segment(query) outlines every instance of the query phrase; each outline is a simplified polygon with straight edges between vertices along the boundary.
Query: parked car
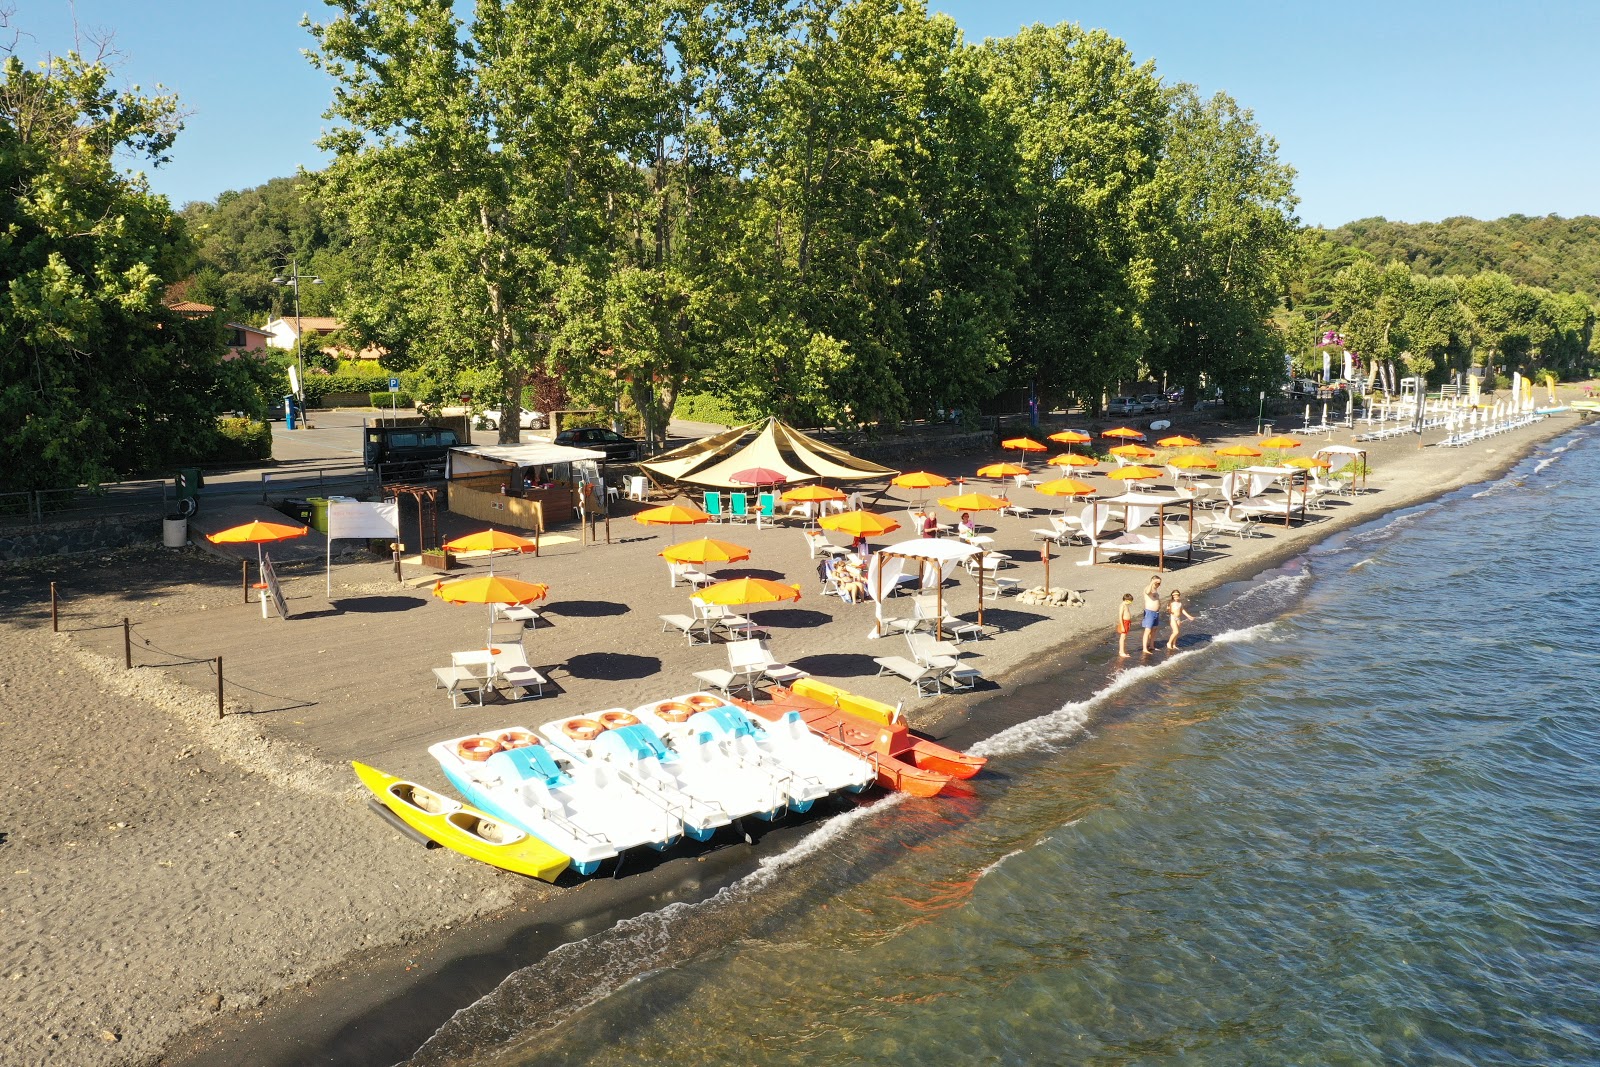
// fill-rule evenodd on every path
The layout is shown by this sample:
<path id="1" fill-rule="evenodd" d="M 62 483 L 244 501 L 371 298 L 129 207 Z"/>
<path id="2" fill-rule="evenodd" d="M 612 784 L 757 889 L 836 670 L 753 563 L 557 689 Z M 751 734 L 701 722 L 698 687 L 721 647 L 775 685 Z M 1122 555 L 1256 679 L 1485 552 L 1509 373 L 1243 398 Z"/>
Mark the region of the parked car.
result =
<path id="1" fill-rule="evenodd" d="M 1153 413 L 1164 413 L 1170 411 L 1172 405 L 1163 395 L 1155 393 L 1141 395 L 1138 399 L 1146 412 Z"/>
<path id="2" fill-rule="evenodd" d="M 521 409 L 519 417 L 520 428 L 524 430 L 545 428 L 546 418 L 543 412 Z M 500 409 L 486 409 L 479 414 L 476 424 L 478 428 L 493 430 L 499 430 L 501 419 Z"/>
<path id="3" fill-rule="evenodd" d="M 641 442 L 625 437 L 609 429 L 598 427 L 582 427 L 562 431 L 556 435 L 555 443 L 565 445 L 602 451 L 606 454 L 606 461 L 632 461 L 641 457 Z"/>
<path id="4" fill-rule="evenodd" d="M 1138 398 L 1127 396 L 1120 396 L 1111 400 L 1106 409 L 1106 414 L 1112 416 L 1126 416 L 1139 415 L 1145 413 L 1146 409 Z"/>
<path id="5" fill-rule="evenodd" d="M 423 477 L 442 473 L 447 452 L 461 444 L 455 429 L 430 426 L 407 426 L 403 427 L 368 427 L 365 432 L 364 463 L 369 468 L 383 467 L 385 478 Z"/>

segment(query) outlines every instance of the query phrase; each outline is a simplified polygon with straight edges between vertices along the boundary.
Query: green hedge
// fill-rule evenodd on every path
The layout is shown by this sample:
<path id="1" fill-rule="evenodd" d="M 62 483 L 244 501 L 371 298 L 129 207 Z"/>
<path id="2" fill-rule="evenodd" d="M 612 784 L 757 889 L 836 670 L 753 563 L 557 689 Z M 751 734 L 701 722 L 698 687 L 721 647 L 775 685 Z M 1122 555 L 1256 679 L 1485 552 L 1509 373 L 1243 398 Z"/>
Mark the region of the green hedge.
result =
<path id="1" fill-rule="evenodd" d="M 675 402 L 672 414 L 673 418 L 731 426 L 747 423 L 759 417 L 759 413 L 747 410 L 735 402 L 713 394 L 697 393 L 680 395 Z"/>
<path id="2" fill-rule="evenodd" d="M 399 408 L 410 408 L 415 406 L 415 398 L 403 390 L 397 394 L 385 391 L 374 391 L 368 394 L 371 405 L 378 408 L 390 408 L 391 406 Z"/>
<path id="3" fill-rule="evenodd" d="M 272 432 L 270 423 L 249 418 L 223 417 L 218 420 L 216 428 L 216 438 L 210 454 L 200 458 L 200 462 L 233 463 L 252 462 L 270 459 L 272 455 Z"/>
<path id="4" fill-rule="evenodd" d="M 305 404 L 312 407 L 318 406 L 324 396 L 330 393 L 351 393 L 366 394 L 372 391 L 375 375 L 367 374 L 340 374 L 323 375 L 308 374 L 304 383 Z M 411 394 L 410 374 L 404 373 L 400 375 L 403 393 Z"/>

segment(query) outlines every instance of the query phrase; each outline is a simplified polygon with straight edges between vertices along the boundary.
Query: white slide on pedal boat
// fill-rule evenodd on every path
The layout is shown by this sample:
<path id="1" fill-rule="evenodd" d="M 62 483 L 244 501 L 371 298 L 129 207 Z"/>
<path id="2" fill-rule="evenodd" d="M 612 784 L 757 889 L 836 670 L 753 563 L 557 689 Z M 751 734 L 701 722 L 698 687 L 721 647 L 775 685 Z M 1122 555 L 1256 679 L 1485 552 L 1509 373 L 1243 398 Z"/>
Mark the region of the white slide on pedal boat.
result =
<path id="1" fill-rule="evenodd" d="M 429 750 L 455 788 L 474 805 L 531 833 L 571 856 L 573 868 L 583 875 L 593 874 L 603 860 L 642 844 L 663 850 L 682 836 L 682 823 L 657 805 L 646 801 L 609 766 L 586 764 L 544 743 L 525 727 L 508 727 L 485 734 L 468 735 L 431 745 Z"/>
<path id="2" fill-rule="evenodd" d="M 688 835 L 698 840 L 707 840 L 716 829 L 746 815 L 759 814 L 770 818 L 784 809 L 785 796 L 769 782 L 729 774 L 727 766 L 707 761 L 703 752 L 686 755 L 673 750 L 662 737 L 627 710 L 616 708 L 577 718 L 558 720 L 541 726 L 540 731 L 552 744 L 563 746 L 588 762 L 614 767 L 624 779 L 636 783 L 643 796 L 655 798 L 680 818 Z"/>

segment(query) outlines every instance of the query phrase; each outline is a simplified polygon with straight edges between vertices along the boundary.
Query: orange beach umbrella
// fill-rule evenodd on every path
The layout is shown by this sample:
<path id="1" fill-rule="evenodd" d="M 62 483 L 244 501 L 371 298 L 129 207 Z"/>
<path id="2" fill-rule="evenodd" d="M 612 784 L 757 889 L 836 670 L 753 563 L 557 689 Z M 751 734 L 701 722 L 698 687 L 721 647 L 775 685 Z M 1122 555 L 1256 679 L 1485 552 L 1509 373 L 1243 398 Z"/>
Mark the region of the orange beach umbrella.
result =
<path id="1" fill-rule="evenodd" d="M 1006 462 L 1002 463 L 991 464 L 981 468 L 976 472 L 979 477 L 996 478 L 1001 479 L 1030 473 L 1029 468 L 1015 463 Z"/>
<path id="2" fill-rule="evenodd" d="M 1213 450 L 1219 455 L 1231 457 L 1241 457 L 1245 458 L 1258 457 L 1262 454 L 1260 450 L 1248 445 L 1239 444 Z"/>
<path id="3" fill-rule="evenodd" d="M 1144 440 L 1145 436 L 1143 433 L 1135 429 L 1127 427 L 1118 427 L 1102 432 L 1101 436 L 1105 438 L 1121 438 L 1129 440 Z"/>
<path id="4" fill-rule="evenodd" d="M 1069 429 L 1049 435 L 1048 440 L 1070 445 L 1088 443 L 1093 440 L 1091 436 L 1081 431 Z"/>
<path id="5" fill-rule="evenodd" d="M 1128 481 L 1150 480 L 1159 477 L 1161 472 L 1154 468 L 1138 465 L 1129 465 L 1107 473 L 1107 477 L 1114 479 Z"/>
<path id="6" fill-rule="evenodd" d="M 820 485 L 805 485 L 782 493 L 782 499 L 787 502 L 813 502 L 841 500 L 847 495 L 836 489 Z"/>
<path id="7" fill-rule="evenodd" d="M 705 587 L 695 595 L 707 604 L 736 605 L 798 601 L 801 597 L 800 586 L 756 577 L 743 577 Z"/>
<path id="8" fill-rule="evenodd" d="M 1318 457 L 1296 457 L 1285 461 L 1285 465 L 1309 470 L 1314 467 L 1328 469 L 1332 466 L 1331 461 Z"/>
<path id="9" fill-rule="evenodd" d="M 696 508 L 672 504 L 641 511 L 635 515 L 635 521 L 647 525 L 668 525 L 674 528 L 679 525 L 702 524 L 712 522 L 712 516 Z"/>
<path id="10" fill-rule="evenodd" d="M 1163 447 L 1179 448 L 1200 446 L 1201 442 L 1197 439 L 1183 435 L 1174 435 L 1159 440 L 1157 444 Z"/>
<path id="11" fill-rule="evenodd" d="M 823 528 L 847 534 L 853 537 L 876 537 L 895 531 L 901 527 L 894 519 L 864 510 L 857 510 L 828 516 L 821 519 L 819 525 Z"/>
<path id="12" fill-rule="evenodd" d="M 1073 478 L 1063 478 L 1040 484 L 1036 489 L 1045 495 L 1078 496 L 1095 494 L 1097 490 L 1091 485 Z"/>
<path id="13" fill-rule="evenodd" d="M 898 487 L 916 489 L 922 489 L 946 487 L 952 484 L 950 479 L 930 472 L 918 471 L 901 474 L 892 479 L 892 484 Z"/>
<path id="14" fill-rule="evenodd" d="M 208 537 L 213 543 L 224 544 L 256 543 L 258 550 L 258 567 L 262 562 L 262 544 L 303 537 L 310 531 L 308 527 L 254 520 L 246 524 L 226 529 Z"/>
<path id="15" fill-rule="evenodd" d="M 1002 449 L 1019 451 L 1031 453 L 1048 451 L 1048 447 L 1041 443 L 1025 437 L 1002 440 L 1001 445 Z"/>
<path id="16" fill-rule="evenodd" d="M 1260 448 L 1279 450 L 1301 447 L 1302 441 L 1283 435 L 1277 435 L 1263 440 L 1258 443 Z"/>
<path id="17" fill-rule="evenodd" d="M 1056 455 L 1047 462 L 1050 466 L 1093 467 L 1098 465 L 1099 461 L 1090 456 L 1068 452 Z"/>
<path id="18" fill-rule="evenodd" d="M 524 552 L 533 552 L 536 546 L 533 540 L 491 528 L 486 530 L 462 536 L 445 543 L 442 547 L 454 553 L 511 551 Z"/>
<path id="19" fill-rule="evenodd" d="M 938 504 L 954 511 L 997 511 L 1010 506 L 1009 499 L 1002 497 L 995 497 L 978 493 L 969 493 L 940 499 Z"/>
<path id="20" fill-rule="evenodd" d="M 673 545 L 657 554 L 671 562 L 700 564 L 743 561 L 750 558 L 751 550 L 739 545 L 711 538 L 701 538 L 679 545 Z"/>
<path id="21" fill-rule="evenodd" d="M 1138 443 L 1130 443 L 1124 445 L 1116 446 L 1108 450 L 1111 454 L 1129 458 L 1148 458 L 1156 455 L 1156 451 Z"/>
<path id="22" fill-rule="evenodd" d="M 1217 460 L 1208 456 L 1197 454 L 1186 454 L 1175 457 L 1170 461 L 1170 465 L 1182 469 L 1213 469 L 1219 466 Z"/>
<path id="23" fill-rule="evenodd" d="M 489 628 L 485 646 L 492 648 L 494 605 L 521 605 L 544 599 L 549 591 L 549 586 L 491 574 L 484 576 L 447 582 L 436 581 L 432 593 L 448 603 L 481 603 L 489 605 Z"/>

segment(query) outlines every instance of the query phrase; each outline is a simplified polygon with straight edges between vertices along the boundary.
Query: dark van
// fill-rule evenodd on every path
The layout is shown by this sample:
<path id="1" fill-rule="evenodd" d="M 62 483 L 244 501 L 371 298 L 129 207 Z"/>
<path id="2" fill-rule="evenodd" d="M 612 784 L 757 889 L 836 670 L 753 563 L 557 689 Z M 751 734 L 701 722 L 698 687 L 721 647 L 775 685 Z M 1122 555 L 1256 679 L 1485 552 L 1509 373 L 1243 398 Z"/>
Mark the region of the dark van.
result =
<path id="1" fill-rule="evenodd" d="M 368 468 L 382 468 L 385 477 L 417 477 L 429 474 L 442 474 L 447 452 L 461 443 L 455 429 L 429 426 L 370 427 L 365 431 L 364 462 Z"/>

